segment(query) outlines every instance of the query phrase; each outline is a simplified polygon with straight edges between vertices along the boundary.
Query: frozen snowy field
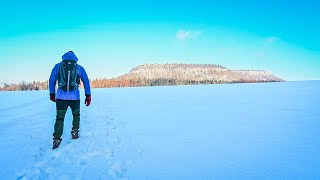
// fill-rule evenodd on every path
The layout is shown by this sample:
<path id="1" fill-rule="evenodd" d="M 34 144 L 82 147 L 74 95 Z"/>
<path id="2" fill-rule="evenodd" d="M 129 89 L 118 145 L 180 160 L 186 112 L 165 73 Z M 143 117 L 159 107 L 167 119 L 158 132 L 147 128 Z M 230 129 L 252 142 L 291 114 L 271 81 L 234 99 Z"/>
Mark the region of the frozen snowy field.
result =
<path id="1" fill-rule="evenodd" d="M 70 109 L 67 113 L 62 144 L 57 150 L 52 150 L 52 133 L 55 116 L 55 104 L 49 101 L 48 91 L 18 92 L 0 92 L 0 179 L 150 179 L 287 179 L 320 179 L 320 173 L 320 81 L 278 83 L 213 85 L 108 89 L 93 89 L 92 94 L 93 101 L 91 107 L 86 107 L 82 103 L 80 139 L 70 140 L 71 116 Z"/>

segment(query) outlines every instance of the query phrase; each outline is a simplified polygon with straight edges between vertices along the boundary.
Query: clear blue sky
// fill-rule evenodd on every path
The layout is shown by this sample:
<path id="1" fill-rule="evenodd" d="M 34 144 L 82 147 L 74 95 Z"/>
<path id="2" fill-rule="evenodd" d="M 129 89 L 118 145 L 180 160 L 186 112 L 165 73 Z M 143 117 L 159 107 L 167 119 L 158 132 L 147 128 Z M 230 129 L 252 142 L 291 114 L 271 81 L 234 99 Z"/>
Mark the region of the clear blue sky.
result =
<path id="1" fill-rule="evenodd" d="M 42 80 L 48 79 L 52 67 L 61 60 L 61 56 L 68 50 L 73 50 L 79 58 L 79 64 L 86 68 L 90 78 L 103 77 L 113 77 L 127 72 L 134 66 L 145 63 L 202 63 L 219 64 L 232 69 L 266 69 L 287 80 L 309 80 L 320 79 L 320 22 L 320 3 L 316 1 L 293 1 L 285 0 L 253 1 L 238 1 L 234 0 L 218 1 L 185 1 L 175 0 L 149 1 L 108 1 L 102 0 L 80 1 L 68 1 L 64 0 L 46 1 L 35 0 L 31 1 L 13 0 L 0 3 L 0 83 L 11 82 Z"/>

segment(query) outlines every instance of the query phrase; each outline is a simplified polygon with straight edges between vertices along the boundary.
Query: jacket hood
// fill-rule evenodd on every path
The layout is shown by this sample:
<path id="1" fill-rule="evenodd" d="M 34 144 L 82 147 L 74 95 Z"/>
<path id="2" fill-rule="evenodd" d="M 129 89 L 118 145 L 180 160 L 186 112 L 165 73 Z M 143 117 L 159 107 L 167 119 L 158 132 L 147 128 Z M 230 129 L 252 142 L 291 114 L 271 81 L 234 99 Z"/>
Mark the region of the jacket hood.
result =
<path id="1" fill-rule="evenodd" d="M 62 60 L 71 60 L 78 61 L 78 59 L 76 55 L 71 51 L 70 51 L 66 53 L 62 56 Z"/>

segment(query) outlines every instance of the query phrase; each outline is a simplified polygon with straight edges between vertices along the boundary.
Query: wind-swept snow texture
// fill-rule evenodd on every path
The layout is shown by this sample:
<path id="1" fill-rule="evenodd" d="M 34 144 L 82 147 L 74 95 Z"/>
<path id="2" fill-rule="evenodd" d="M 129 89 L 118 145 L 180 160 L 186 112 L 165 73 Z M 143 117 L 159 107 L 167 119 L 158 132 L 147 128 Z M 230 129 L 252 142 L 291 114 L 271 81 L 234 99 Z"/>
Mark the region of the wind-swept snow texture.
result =
<path id="1" fill-rule="evenodd" d="M 66 118 L 62 144 L 58 149 L 52 150 L 52 135 L 55 118 L 55 104 L 49 101 L 48 91 L 16 92 L 0 92 L 0 179 L 150 179 L 154 180 L 183 179 L 320 179 L 320 173 L 320 105 L 320 81 L 298 82 L 186 86 L 100 89 L 93 89 L 92 94 L 93 101 L 90 107 L 81 106 L 81 122 L 80 139 L 71 140 L 71 113 L 69 108 Z"/>

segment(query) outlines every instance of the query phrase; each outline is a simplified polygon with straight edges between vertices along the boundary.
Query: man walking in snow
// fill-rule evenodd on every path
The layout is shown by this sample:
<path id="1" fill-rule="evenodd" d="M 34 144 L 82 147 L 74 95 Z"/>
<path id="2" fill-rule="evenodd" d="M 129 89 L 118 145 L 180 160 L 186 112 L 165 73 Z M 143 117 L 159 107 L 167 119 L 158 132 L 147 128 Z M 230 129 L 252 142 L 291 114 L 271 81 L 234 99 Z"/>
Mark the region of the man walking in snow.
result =
<path id="1" fill-rule="evenodd" d="M 55 65 L 50 75 L 49 84 L 50 100 L 56 103 L 56 121 L 54 126 L 53 141 L 53 149 L 58 148 L 62 140 L 61 137 L 63 133 L 64 120 L 66 112 L 69 106 L 71 108 L 73 116 L 72 129 L 71 134 L 73 139 L 77 139 L 79 136 L 80 110 L 80 94 L 78 89 L 80 82 L 80 78 L 83 83 L 86 97 L 85 102 L 86 106 L 89 106 L 91 102 L 91 98 L 90 85 L 89 79 L 84 68 L 77 64 L 78 59 L 75 54 L 71 50 L 62 56 L 62 62 Z M 56 83 L 58 80 L 58 88 L 56 92 Z"/>

